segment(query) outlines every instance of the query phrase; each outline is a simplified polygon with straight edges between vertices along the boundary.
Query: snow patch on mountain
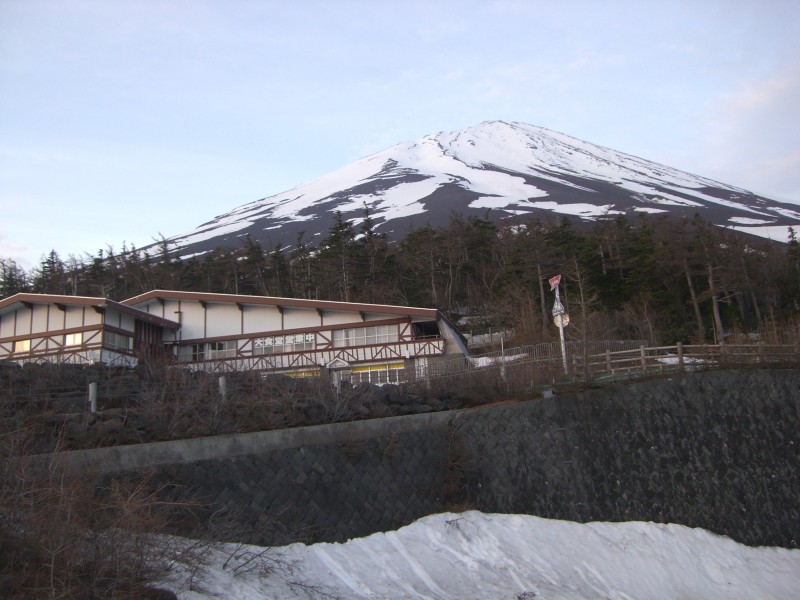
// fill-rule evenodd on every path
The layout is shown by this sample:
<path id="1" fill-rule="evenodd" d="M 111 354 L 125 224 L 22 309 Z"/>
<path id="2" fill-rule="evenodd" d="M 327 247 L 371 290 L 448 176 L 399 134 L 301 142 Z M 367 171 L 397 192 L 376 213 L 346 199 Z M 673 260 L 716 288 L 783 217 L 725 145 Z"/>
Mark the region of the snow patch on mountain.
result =
<path id="1" fill-rule="evenodd" d="M 743 217 L 733 217 L 728 220 L 733 223 L 747 225 L 763 225 L 771 223 L 772 221 L 760 219 L 751 218 Z"/>
<path id="2" fill-rule="evenodd" d="M 776 226 L 778 225 L 754 226 L 734 225 L 729 227 L 731 229 L 766 239 L 783 243 L 788 243 L 789 239 L 788 227 L 784 225 Z M 794 226 L 795 232 L 800 232 L 800 226 Z"/>

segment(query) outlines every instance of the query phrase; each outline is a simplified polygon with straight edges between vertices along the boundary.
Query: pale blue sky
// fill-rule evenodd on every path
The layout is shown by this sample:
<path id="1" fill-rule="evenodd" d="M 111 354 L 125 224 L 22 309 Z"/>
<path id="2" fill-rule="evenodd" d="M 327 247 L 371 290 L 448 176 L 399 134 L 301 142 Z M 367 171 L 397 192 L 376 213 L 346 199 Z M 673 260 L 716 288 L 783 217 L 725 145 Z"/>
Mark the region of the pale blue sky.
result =
<path id="1" fill-rule="evenodd" d="M 128 242 L 143 247 L 161 233 L 168 236 L 183 232 L 241 204 L 279 192 L 399 142 L 496 119 L 530 123 L 765 194 L 800 202 L 800 0 L 586 1 L 392 1 L 94 0 L 0 0 L 0 255 L 33 267 L 52 248 L 65 258 Z"/>

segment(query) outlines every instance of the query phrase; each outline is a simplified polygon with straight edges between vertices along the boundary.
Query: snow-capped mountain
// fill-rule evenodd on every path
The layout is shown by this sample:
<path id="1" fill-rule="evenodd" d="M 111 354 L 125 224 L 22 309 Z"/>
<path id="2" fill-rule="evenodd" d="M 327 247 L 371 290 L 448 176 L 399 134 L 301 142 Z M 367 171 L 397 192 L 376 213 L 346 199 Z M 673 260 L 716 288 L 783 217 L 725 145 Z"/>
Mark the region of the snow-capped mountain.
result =
<path id="1" fill-rule="evenodd" d="M 796 225 L 800 223 L 800 205 L 765 198 L 752 192 L 698 176 L 536 126 L 492 120 L 464 130 L 426 136 L 414 142 L 403 143 L 354 162 L 334 172 L 295 187 L 283 193 L 244 204 L 184 234 L 168 238 L 181 256 L 199 253 L 221 246 L 239 247 L 248 234 L 269 250 L 279 243 L 284 247 L 292 247 L 302 231 L 303 241 L 315 244 L 329 233 L 336 211 L 357 226 L 364 218 L 366 205 L 378 231 L 396 238 L 428 223 L 434 226 L 447 224 L 453 212 L 468 215 L 486 215 L 494 221 L 514 221 L 536 216 L 545 222 L 565 216 L 588 221 L 619 214 L 658 213 L 690 217 L 696 214 L 717 225 L 741 228 Z"/>

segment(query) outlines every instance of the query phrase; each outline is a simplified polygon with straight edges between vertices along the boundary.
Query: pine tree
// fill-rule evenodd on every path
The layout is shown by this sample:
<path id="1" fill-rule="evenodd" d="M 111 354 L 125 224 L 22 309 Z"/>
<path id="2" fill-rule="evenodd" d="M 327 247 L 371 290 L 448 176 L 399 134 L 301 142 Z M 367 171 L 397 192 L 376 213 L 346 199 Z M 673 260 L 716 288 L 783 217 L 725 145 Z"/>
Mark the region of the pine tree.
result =
<path id="1" fill-rule="evenodd" d="M 290 280 L 291 278 L 289 264 L 284 253 L 282 245 L 278 242 L 269 255 L 269 266 L 270 288 L 274 295 L 281 297 L 287 297 L 291 296 L 291 289 Z"/>
<path id="2" fill-rule="evenodd" d="M 303 241 L 304 232 L 300 232 L 297 237 L 296 244 L 290 255 L 289 268 L 291 295 L 298 298 L 314 299 L 318 297 L 314 273 L 312 251 L 311 247 Z"/>
<path id="3" fill-rule="evenodd" d="M 385 234 L 376 232 L 374 222 L 370 215 L 369 207 L 364 203 L 364 218 L 360 225 L 360 236 L 353 248 L 355 253 L 355 299 L 366 302 L 375 303 L 385 303 L 394 293 L 395 289 L 392 284 L 393 280 L 387 241 Z"/>
<path id="4" fill-rule="evenodd" d="M 439 308 L 443 307 L 439 293 L 439 281 L 444 260 L 440 240 L 440 234 L 428 224 L 423 227 L 409 232 L 400 243 L 397 259 L 397 265 L 399 273 L 398 282 L 398 292 L 404 304 L 417 306 L 429 306 Z"/>
<path id="5" fill-rule="evenodd" d="M 33 291 L 37 293 L 48 294 L 65 294 L 69 293 L 68 275 L 64 264 L 55 250 L 51 250 L 49 254 L 43 258 L 38 269 L 35 272 L 33 278 Z"/>
<path id="6" fill-rule="evenodd" d="M 352 223 L 344 220 L 340 211 L 336 211 L 334 215 L 334 223 L 327 238 L 321 242 L 314 263 L 316 267 L 316 278 L 322 294 L 325 298 L 349 302 L 351 298 L 354 283 L 353 279 L 355 268 L 355 233 Z"/>
<path id="7" fill-rule="evenodd" d="M 254 241 L 248 233 L 245 239 L 242 251 L 243 257 L 240 278 L 240 293 L 245 293 L 257 295 L 269 295 L 269 292 L 266 281 L 267 261 L 261 245 L 258 241 Z"/>
<path id="8" fill-rule="evenodd" d="M 29 292 L 30 288 L 29 278 L 25 270 L 21 267 L 12 259 L 8 259 L 0 258 L 0 298 L 4 298 L 18 293 Z"/>

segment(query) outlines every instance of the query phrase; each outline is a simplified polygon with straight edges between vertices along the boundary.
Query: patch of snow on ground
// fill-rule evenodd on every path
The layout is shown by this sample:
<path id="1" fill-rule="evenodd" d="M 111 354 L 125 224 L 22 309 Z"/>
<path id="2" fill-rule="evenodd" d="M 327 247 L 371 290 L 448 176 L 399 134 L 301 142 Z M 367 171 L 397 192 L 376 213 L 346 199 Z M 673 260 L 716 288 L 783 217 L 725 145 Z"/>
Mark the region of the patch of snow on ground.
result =
<path id="1" fill-rule="evenodd" d="M 800 593 L 800 550 L 748 547 L 700 529 L 644 522 L 582 524 L 522 515 L 497 515 L 472 511 L 459 514 L 447 513 L 429 516 L 394 532 L 378 533 L 341 544 L 293 545 L 269 551 L 282 567 L 266 573 L 243 570 L 235 576 L 235 559 L 225 569 L 220 568 L 236 546 L 221 546 L 208 554 L 208 567 L 196 574 L 191 590 L 177 572 L 167 584 L 183 600 L 209 600 L 213 598 L 234 598 L 240 600 L 339 598 L 350 600 L 407 599 L 467 600 L 472 599 L 634 599 L 675 600 L 692 598 L 738 600 L 797 598 Z"/>

